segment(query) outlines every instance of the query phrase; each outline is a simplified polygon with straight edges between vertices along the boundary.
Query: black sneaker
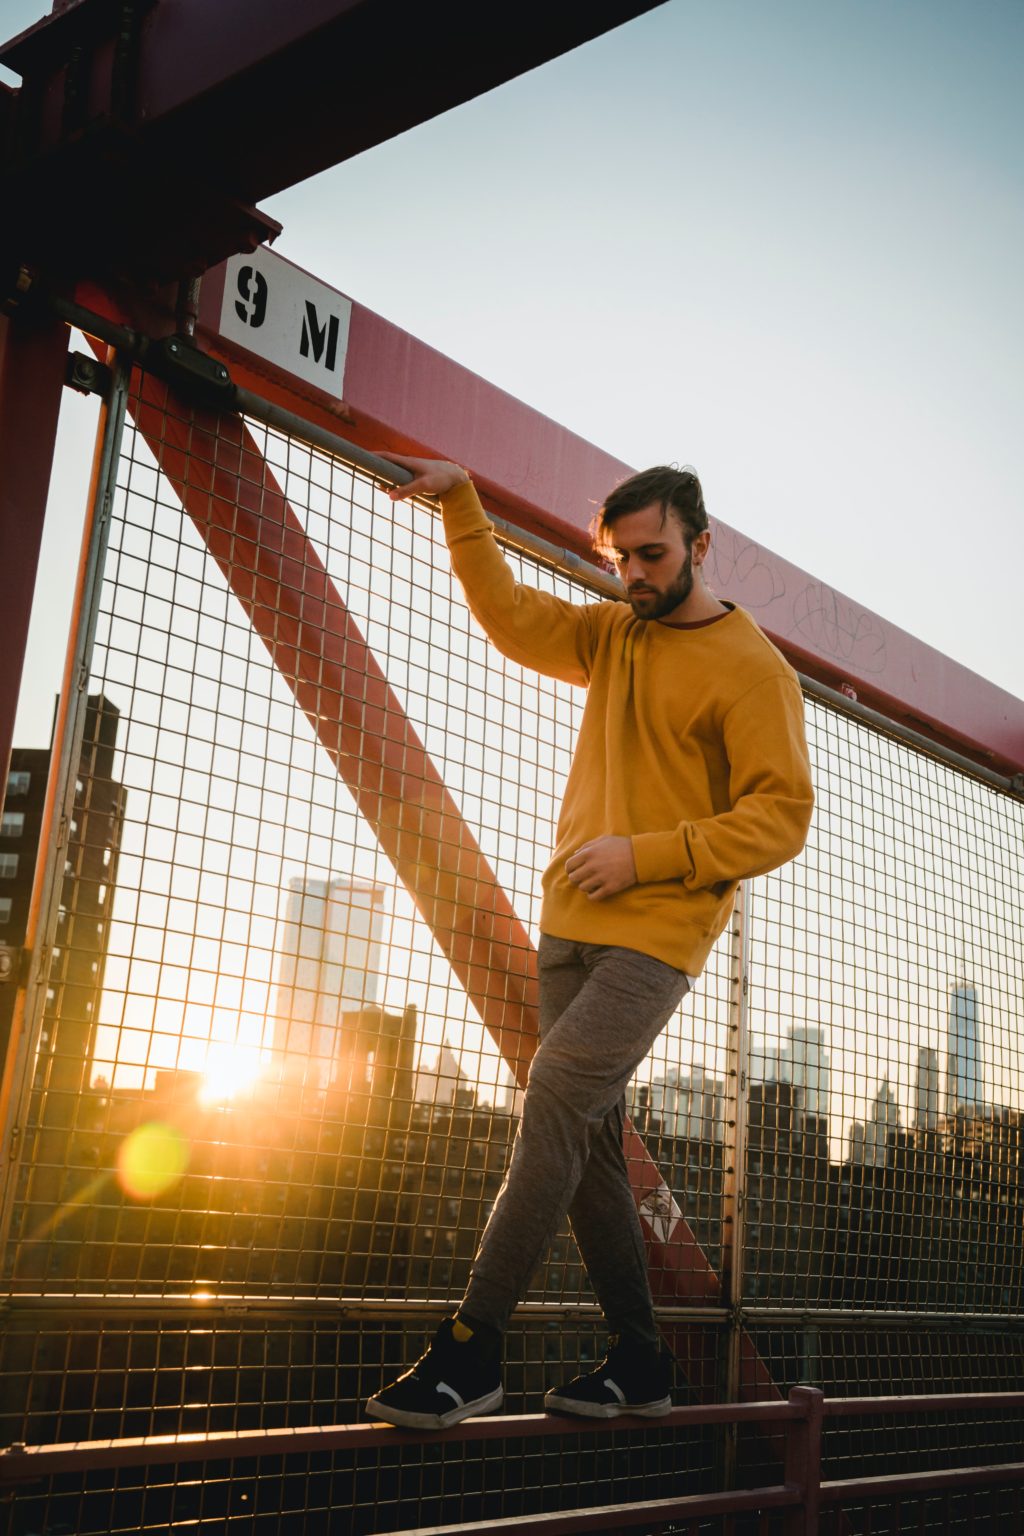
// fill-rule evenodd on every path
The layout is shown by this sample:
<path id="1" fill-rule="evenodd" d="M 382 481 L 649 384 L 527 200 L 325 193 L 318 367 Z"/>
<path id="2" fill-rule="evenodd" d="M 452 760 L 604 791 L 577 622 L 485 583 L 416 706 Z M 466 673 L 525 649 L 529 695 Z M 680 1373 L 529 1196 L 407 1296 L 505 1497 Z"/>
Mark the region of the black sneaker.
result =
<path id="1" fill-rule="evenodd" d="M 613 1418 L 629 1414 L 654 1417 L 668 1413 L 672 1407 L 671 1392 L 672 1372 L 671 1357 L 650 1346 L 622 1342 L 618 1335 L 612 1335 L 606 1357 L 589 1373 L 577 1377 L 565 1385 L 548 1391 L 544 1399 L 545 1411 L 597 1418 Z"/>
<path id="2" fill-rule="evenodd" d="M 368 1416 L 402 1427 L 421 1429 L 444 1429 L 472 1416 L 490 1413 L 502 1405 L 503 1397 L 499 1360 L 496 1351 L 482 1351 L 474 1338 L 461 1344 L 452 1337 L 453 1319 L 449 1318 L 441 1324 L 430 1347 L 411 1369 L 370 1398 L 365 1405 Z"/>

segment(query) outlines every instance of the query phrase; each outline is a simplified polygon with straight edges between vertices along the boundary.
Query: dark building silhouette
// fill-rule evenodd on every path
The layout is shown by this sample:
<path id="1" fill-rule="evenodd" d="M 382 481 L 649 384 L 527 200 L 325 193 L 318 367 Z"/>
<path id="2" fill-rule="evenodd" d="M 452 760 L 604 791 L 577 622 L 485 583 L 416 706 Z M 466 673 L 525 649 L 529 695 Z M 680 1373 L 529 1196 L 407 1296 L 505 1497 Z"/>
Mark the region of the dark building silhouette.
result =
<path id="1" fill-rule="evenodd" d="M 43 1038 L 37 1069 L 37 1086 L 46 1090 L 49 1123 L 71 1124 L 73 1115 L 71 1105 L 57 1102 L 84 1089 L 95 1046 L 97 1006 L 102 987 L 126 805 L 127 791 L 112 777 L 120 713 L 103 695 L 89 698 L 71 819 L 67 831 L 67 857 L 51 966 Z"/>
<path id="2" fill-rule="evenodd" d="M 72 1163 L 71 1140 L 89 1102 L 88 1079 L 95 1046 L 98 1009 L 102 990 L 127 793 L 112 775 L 120 715 L 116 707 L 102 695 L 89 697 L 71 815 L 66 831 L 66 852 L 58 918 L 49 967 L 46 1000 L 36 1059 L 23 1165 L 26 1228 L 36 1231 L 80 1189 L 81 1181 Z"/>
<path id="3" fill-rule="evenodd" d="M 66 831 L 66 853 L 57 932 L 53 949 L 43 1043 L 54 1050 L 58 1028 L 68 1057 L 88 1061 L 93 1040 L 92 1018 L 101 987 L 127 791 L 112 779 L 113 762 L 120 714 L 102 694 L 88 698 L 83 743 L 78 766 L 72 817 Z M 13 947 L 23 946 L 39 850 L 39 838 L 51 758 L 50 749 L 13 749 L 0 831 L 0 943 Z M 13 986 L 0 990 L 0 1031 L 6 1042 L 13 1000 Z"/>
<path id="4" fill-rule="evenodd" d="M 0 823 L 0 944 L 16 952 L 20 951 L 25 939 L 29 906 L 37 861 L 40 831 L 51 754 L 48 749 L 16 749 L 12 751 L 10 769 Z M 10 1031 L 16 980 L 12 978 L 0 986 L 0 1048 L 5 1054 Z M 19 962 L 17 957 L 14 961 L 15 971 Z"/>
<path id="5" fill-rule="evenodd" d="M 803 1088 L 793 1083 L 773 1081 L 751 1084 L 748 1106 L 744 1261 L 748 1296 L 757 1301 L 801 1299 L 813 1304 L 821 1301 L 833 1212 L 832 1187 L 826 1118 L 803 1110 Z"/>

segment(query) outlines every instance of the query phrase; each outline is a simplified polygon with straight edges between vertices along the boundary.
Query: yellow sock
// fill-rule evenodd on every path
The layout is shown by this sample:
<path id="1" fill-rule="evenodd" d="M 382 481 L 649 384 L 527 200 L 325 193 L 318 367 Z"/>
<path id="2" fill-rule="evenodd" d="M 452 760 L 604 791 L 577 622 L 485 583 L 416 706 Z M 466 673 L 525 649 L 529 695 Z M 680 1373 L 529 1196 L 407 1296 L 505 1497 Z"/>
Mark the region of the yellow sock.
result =
<path id="1" fill-rule="evenodd" d="M 468 1342 L 473 1336 L 473 1330 L 469 1328 L 457 1318 L 453 1322 L 452 1336 L 457 1342 L 462 1343 Z"/>

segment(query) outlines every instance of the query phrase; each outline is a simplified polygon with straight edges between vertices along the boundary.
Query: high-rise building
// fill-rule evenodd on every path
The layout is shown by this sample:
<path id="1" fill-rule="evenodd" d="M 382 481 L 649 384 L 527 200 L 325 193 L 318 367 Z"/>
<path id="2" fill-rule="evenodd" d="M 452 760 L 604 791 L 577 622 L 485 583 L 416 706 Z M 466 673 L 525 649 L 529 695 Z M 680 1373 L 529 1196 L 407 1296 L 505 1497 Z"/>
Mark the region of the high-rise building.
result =
<path id="1" fill-rule="evenodd" d="M 900 1114 L 897 1099 L 889 1081 L 887 1077 L 881 1083 L 872 1105 L 870 1116 L 866 1122 L 853 1122 L 849 1134 L 849 1156 L 851 1162 L 871 1167 L 885 1167 L 889 1159 L 890 1146 L 900 1130 Z"/>
<path id="2" fill-rule="evenodd" d="M 779 1081 L 791 1084 L 799 1093 L 798 1103 L 806 1115 L 827 1119 L 829 1112 L 830 1082 L 830 1059 L 822 1029 L 806 1025 L 794 1025 L 780 1052 L 778 1069 Z"/>
<path id="3" fill-rule="evenodd" d="M 61 1123 L 74 1112 L 72 1096 L 88 1085 L 94 1053 L 127 800 L 127 789 L 113 777 L 121 711 L 103 695 L 89 697 L 71 819 L 67 832 L 67 852 L 36 1078 L 47 1085 L 47 1120 Z"/>
<path id="4" fill-rule="evenodd" d="M 676 1138 L 717 1143 L 723 1140 L 725 1116 L 725 1083 L 710 1076 L 701 1064 L 697 1064 L 688 1076 L 671 1070 L 666 1078 L 651 1084 L 648 1102 L 650 1114 L 664 1135 Z"/>
<path id="5" fill-rule="evenodd" d="M 25 939 L 29 905 L 34 878 L 51 753 L 48 749 L 14 748 L 0 820 L 0 945 L 12 952 L 12 971 L 17 970 L 17 959 Z M 0 1047 L 5 1051 L 12 1017 L 15 986 L 13 978 L 0 988 Z"/>
<path id="6" fill-rule="evenodd" d="M 780 1048 L 776 1043 L 769 1044 L 767 1040 L 756 1037 L 752 1040 L 750 1052 L 750 1080 L 758 1083 L 779 1081 Z"/>
<path id="7" fill-rule="evenodd" d="M 58 915 L 46 981 L 45 1001 L 33 1069 L 33 1091 L 27 1116 L 24 1195 L 30 1227 L 50 1227 L 56 1210 L 66 1210 L 75 1190 L 88 1182 L 76 1165 L 75 1132 L 93 1071 L 100 999 L 103 990 L 128 792 L 114 777 L 120 711 L 103 694 L 88 697 L 83 735 L 69 820 L 63 834 Z M 39 819 L 30 827 L 29 805 L 41 806 L 50 753 L 16 754 L 4 809 L 6 829 L 22 838 L 16 879 L 30 892 L 38 853 Z M 49 1279 L 56 1275 L 59 1262 L 50 1250 L 25 1251 L 30 1264 L 41 1264 Z M 17 836 L 0 838 L 0 848 L 16 846 Z M 69 1263 L 74 1244 L 62 1249 Z M 22 913 L 20 935 L 25 940 Z"/>
<path id="8" fill-rule="evenodd" d="M 120 712 L 103 694 L 89 696 L 70 821 L 67 828 L 58 914 L 35 1077 L 47 1087 L 46 1118 L 60 1120 L 69 1106 L 57 1104 L 61 1092 L 75 1093 L 85 1086 L 94 1049 L 99 998 L 102 990 L 127 793 L 113 776 Z M 16 949 L 23 945 L 39 849 L 39 836 L 51 756 L 49 749 L 14 749 L 0 824 L 0 943 Z M 14 987 L 0 988 L 0 1040 L 5 1041 L 10 1025 Z"/>
<path id="9" fill-rule="evenodd" d="M 984 1104 L 977 992 L 973 986 L 963 983 L 951 988 L 948 1020 L 946 1106 L 947 1114 L 954 1115 L 959 1107 L 978 1108 Z"/>
<path id="10" fill-rule="evenodd" d="M 918 1054 L 917 1072 L 914 1090 L 914 1129 L 934 1131 L 938 1125 L 940 1111 L 939 1056 L 938 1051 L 931 1047 L 920 1047 Z"/>
<path id="11" fill-rule="evenodd" d="M 375 1007 L 380 989 L 382 928 L 386 887 L 339 877 L 328 881 L 292 879 L 278 944 L 277 984 L 272 1012 L 272 1048 L 277 1065 L 287 1080 L 300 1081 L 308 1086 L 327 1087 L 336 1076 L 340 1060 L 345 1055 L 343 1016 Z"/>

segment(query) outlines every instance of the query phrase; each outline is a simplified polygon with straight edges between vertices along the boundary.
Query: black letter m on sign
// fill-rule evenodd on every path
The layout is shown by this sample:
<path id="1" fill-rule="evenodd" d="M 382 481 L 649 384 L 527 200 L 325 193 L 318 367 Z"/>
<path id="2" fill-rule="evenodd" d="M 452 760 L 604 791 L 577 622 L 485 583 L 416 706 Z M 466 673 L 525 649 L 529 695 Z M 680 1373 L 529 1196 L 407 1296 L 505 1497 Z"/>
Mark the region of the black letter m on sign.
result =
<path id="1" fill-rule="evenodd" d="M 339 332 L 339 320 L 337 315 L 330 315 L 327 324 L 322 326 L 314 304 L 308 299 L 305 303 L 306 316 L 303 320 L 300 344 L 300 352 L 303 357 L 309 357 L 311 349 L 315 362 L 322 362 L 330 373 L 335 370 Z"/>

